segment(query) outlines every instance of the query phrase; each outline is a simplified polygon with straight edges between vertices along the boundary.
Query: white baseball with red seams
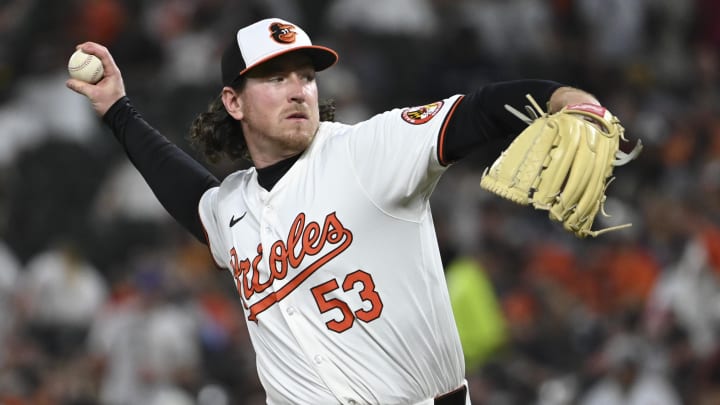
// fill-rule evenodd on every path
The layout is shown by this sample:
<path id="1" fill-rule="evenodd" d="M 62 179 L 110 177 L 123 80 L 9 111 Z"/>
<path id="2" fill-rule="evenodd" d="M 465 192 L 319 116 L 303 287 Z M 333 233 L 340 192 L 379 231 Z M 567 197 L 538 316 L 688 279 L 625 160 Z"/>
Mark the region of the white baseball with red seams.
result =
<path id="1" fill-rule="evenodd" d="M 95 56 L 84 52 L 80 50 L 76 50 L 71 56 L 68 63 L 68 72 L 71 78 L 94 84 L 101 80 L 104 74 L 104 71 L 101 60 Z"/>
<path id="2" fill-rule="evenodd" d="M 426 106 L 386 112 L 356 125 L 323 122 L 310 146 L 269 192 L 259 185 L 255 168 L 234 173 L 204 194 L 198 207 L 214 260 L 234 276 L 256 355 L 258 373 L 270 404 L 432 403 L 433 396 L 454 390 L 464 383 L 464 358 L 450 303 L 428 199 L 446 167 L 438 161 L 438 148 L 446 119 L 459 99 L 459 95 Z"/>

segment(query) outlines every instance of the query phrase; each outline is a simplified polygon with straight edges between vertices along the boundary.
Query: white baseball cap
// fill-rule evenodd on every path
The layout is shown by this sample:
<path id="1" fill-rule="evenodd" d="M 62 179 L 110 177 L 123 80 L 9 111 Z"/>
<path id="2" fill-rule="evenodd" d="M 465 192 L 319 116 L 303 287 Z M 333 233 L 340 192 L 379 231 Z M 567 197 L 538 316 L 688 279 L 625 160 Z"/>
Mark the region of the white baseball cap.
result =
<path id="1" fill-rule="evenodd" d="M 262 20 L 240 29 L 236 34 L 235 38 L 224 51 L 222 58 L 222 81 L 224 85 L 229 86 L 233 85 L 235 81 L 250 69 L 271 59 L 289 52 L 300 51 L 308 55 L 311 59 L 316 71 L 321 71 L 335 64 L 338 59 L 337 53 L 332 49 L 321 46 L 313 45 L 309 37 L 299 26 L 278 18 L 271 18 Z"/>

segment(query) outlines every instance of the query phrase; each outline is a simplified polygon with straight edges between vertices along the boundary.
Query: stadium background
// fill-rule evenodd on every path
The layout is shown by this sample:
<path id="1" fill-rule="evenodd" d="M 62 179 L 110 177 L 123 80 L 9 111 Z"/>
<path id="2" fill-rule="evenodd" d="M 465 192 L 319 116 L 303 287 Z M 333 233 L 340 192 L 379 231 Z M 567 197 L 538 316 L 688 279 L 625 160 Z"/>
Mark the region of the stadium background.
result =
<path id="1" fill-rule="evenodd" d="M 591 396 L 612 393 L 612 381 L 623 379 L 634 392 L 664 392 L 664 403 L 708 404 L 720 402 L 720 75 L 720 4 L 712 0 L 240 0 L 131 0 L 0 0 L 0 398 L 1 404 L 263 404 L 240 306 L 230 275 L 214 269 L 204 247 L 190 238 L 163 211 L 110 134 L 92 112 L 86 100 L 65 88 L 67 59 L 78 42 L 92 40 L 107 45 L 123 73 L 128 94 L 150 123 L 190 153 L 185 139 L 190 122 L 219 91 L 218 55 L 233 28 L 273 15 L 298 23 L 318 42 L 339 50 L 340 64 L 318 76 L 321 97 L 336 99 L 338 121 L 355 122 L 387 109 L 428 103 L 493 81 L 526 78 L 553 79 L 591 91 L 622 120 L 630 140 L 642 139 L 646 148 L 637 161 L 618 169 L 606 207 L 611 216 L 598 225 L 633 221 L 633 228 L 591 240 L 575 240 L 539 214 L 497 199 L 479 189 L 480 160 L 496 153 L 492 147 L 450 169 L 433 197 L 435 218 L 457 319 L 467 354 L 467 375 L 475 404 L 583 404 Z M 224 161 L 209 168 L 220 177 L 241 166 Z"/>

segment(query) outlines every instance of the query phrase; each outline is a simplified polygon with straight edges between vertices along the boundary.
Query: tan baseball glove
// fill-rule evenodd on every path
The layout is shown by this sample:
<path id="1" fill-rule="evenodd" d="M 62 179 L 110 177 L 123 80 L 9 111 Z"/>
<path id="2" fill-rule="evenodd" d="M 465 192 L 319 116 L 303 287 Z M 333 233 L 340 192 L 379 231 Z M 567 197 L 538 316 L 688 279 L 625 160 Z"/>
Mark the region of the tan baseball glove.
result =
<path id="1" fill-rule="evenodd" d="M 605 192 L 612 179 L 613 167 L 623 165 L 632 160 L 640 153 L 643 144 L 639 141 L 629 154 L 619 150 L 619 140 L 626 141 L 623 128 L 618 119 L 603 107 L 589 104 L 568 105 L 557 113 L 546 114 L 529 94 L 527 97 L 535 109 L 526 107 L 532 118 L 509 106 L 504 106 L 529 125 L 482 175 L 481 187 L 517 203 L 548 211 L 551 219 L 562 223 L 564 228 L 579 237 L 596 236 L 609 231 L 625 228 L 632 224 L 620 225 L 599 230 L 591 230 L 595 218 L 599 212 L 608 217 L 604 210 Z"/>

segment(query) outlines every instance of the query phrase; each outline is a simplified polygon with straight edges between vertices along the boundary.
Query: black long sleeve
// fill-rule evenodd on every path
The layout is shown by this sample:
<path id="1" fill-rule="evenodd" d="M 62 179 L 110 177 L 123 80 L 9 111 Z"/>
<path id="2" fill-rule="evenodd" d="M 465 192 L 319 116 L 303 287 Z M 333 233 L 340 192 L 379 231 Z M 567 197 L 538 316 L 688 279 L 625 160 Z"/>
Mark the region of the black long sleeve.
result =
<path id="1" fill-rule="evenodd" d="M 208 189 L 219 184 L 218 179 L 204 167 L 181 149 L 172 143 L 147 123 L 131 104 L 127 97 L 122 97 L 104 115 L 103 120 L 123 147 L 130 160 L 141 174 L 167 212 L 202 243 L 207 243 L 198 213 L 198 203 L 203 193 Z"/>
<path id="2" fill-rule="evenodd" d="M 449 163 L 459 160 L 474 151 L 480 146 L 493 142 L 494 148 L 504 148 L 518 134 L 525 128 L 526 124 L 506 110 L 504 105 L 508 104 L 519 110 L 524 111 L 523 106 L 529 104 L 525 94 L 531 94 L 540 106 L 545 106 L 554 91 L 564 85 L 556 82 L 543 80 L 517 80 L 515 81 L 498 82 L 483 87 L 473 93 L 466 95 L 459 101 L 453 114 L 449 118 L 442 140 L 443 144 L 439 149 L 443 151 L 440 161 L 444 163 Z"/>

